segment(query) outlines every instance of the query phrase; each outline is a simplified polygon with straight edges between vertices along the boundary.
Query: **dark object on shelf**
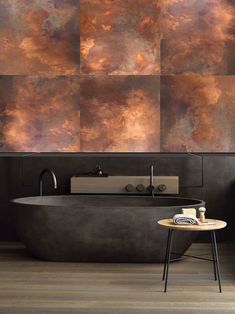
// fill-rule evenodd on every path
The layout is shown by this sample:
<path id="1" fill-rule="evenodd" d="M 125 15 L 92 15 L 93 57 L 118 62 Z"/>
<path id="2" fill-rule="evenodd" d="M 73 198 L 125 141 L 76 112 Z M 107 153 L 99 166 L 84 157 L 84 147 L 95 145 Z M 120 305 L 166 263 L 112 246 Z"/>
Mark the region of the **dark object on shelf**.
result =
<path id="1" fill-rule="evenodd" d="M 103 171 L 100 165 L 96 165 L 96 170 L 93 172 L 82 173 L 80 174 L 74 175 L 77 177 L 108 177 L 108 174 L 107 173 L 103 173 Z"/>

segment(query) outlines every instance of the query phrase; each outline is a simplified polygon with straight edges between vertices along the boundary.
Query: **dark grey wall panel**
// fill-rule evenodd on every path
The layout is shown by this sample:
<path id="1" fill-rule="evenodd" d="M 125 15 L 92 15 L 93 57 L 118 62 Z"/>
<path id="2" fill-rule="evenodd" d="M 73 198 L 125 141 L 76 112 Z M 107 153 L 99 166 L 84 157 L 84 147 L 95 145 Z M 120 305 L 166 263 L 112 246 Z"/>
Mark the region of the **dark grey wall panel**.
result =
<path id="1" fill-rule="evenodd" d="M 228 221 L 228 227 L 219 233 L 223 238 L 223 236 L 234 241 L 235 239 L 235 156 L 222 156 L 218 157 L 205 156 L 204 159 L 205 166 L 204 167 L 204 183 L 203 196 L 205 200 L 208 204 L 208 214 L 216 216 L 216 218 L 220 219 L 224 219 Z"/>
<path id="2" fill-rule="evenodd" d="M 0 239 L 3 240 L 8 240 L 15 239 L 16 236 L 14 230 L 12 223 L 13 218 L 12 220 L 11 207 L 9 201 L 11 197 L 10 190 L 11 192 L 10 177 L 10 171 L 11 173 L 10 166 L 10 160 L 7 158 L 0 158 Z"/>

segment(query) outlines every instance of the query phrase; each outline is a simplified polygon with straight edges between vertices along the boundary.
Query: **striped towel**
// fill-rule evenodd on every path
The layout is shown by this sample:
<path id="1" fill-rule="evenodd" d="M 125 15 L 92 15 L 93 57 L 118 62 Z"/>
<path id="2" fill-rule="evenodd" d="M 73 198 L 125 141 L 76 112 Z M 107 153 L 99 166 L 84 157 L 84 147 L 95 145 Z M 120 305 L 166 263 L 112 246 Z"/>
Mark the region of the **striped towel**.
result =
<path id="1" fill-rule="evenodd" d="M 182 214 L 176 214 L 175 216 L 174 214 L 173 221 L 174 224 L 183 225 L 187 225 L 200 224 L 199 220 L 193 215 L 191 214 L 186 214 L 188 215 Z"/>

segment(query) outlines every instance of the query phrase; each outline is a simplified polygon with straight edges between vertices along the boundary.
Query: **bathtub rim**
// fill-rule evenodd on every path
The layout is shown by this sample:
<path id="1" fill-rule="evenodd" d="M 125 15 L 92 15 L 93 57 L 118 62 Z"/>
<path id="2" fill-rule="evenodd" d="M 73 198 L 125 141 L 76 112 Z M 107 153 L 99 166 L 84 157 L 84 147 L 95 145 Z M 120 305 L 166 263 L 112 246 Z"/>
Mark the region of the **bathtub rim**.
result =
<path id="1" fill-rule="evenodd" d="M 77 197 L 81 196 L 81 197 L 85 196 L 94 198 L 97 197 L 107 197 L 107 199 L 113 197 L 118 199 L 119 198 L 139 199 L 143 198 L 150 199 L 153 197 L 146 195 L 130 195 L 122 194 L 124 195 L 118 194 L 120 195 L 112 194 L 72 194 L 70 195 L 63 194 L 59 195 L 52 195 L 34 196 L 15 198 L 10 200 L 10 203 L 23 206 L 48 207 L 54 208 L 55 207 L 74 207 L 74 204 L 70 204 L 50 203 L 52 204 L 44 203 L 39 203 L 29 202 L 30 199 L 38 199 L 45 198 L 43 199 L 50 198 L 56 199 L 60 197 L 70 198 Z M 117 205 L 103 204 L 100 207 L 105 208 L 130 208 L 128 209 L 135 208 L 166 208 L 175 207 L 190 208 L 202 206 L 205 206 L 206 201 L 195 198 L 184 197 L 170 196 L 155 196 L 155 199 L 166 199 L 170 200 L 181 199 L 183 204 L 174 204 L 174 202 L 170 205 L 161 205 L 149 204 L 137 205 L 129 204 L 121 205 L 117 203 Z M 100 206 L 95 205 L 85 204 L 86 203 L 80 204 L 79 203 L 75 204 L 83 208 L 96 208 Z M 191 202 L 191 204 L 186 204 L 187 201 Z"/>

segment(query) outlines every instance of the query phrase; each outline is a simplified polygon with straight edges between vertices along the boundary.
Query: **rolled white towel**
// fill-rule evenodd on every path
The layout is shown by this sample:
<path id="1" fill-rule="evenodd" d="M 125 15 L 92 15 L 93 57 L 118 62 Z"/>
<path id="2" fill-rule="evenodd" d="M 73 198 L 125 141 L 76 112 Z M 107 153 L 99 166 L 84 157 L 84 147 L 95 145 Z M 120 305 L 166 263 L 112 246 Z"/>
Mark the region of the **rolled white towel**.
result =
<path id="1" fill-rule="evenodd" d="M 193 215 L 191 214 L 177 214 L 176 215 L 175 214 L 173 218 L 173 222 L 174 224 L 183 225 L 187 225 L 200 224 L 199 220 Z"/>

